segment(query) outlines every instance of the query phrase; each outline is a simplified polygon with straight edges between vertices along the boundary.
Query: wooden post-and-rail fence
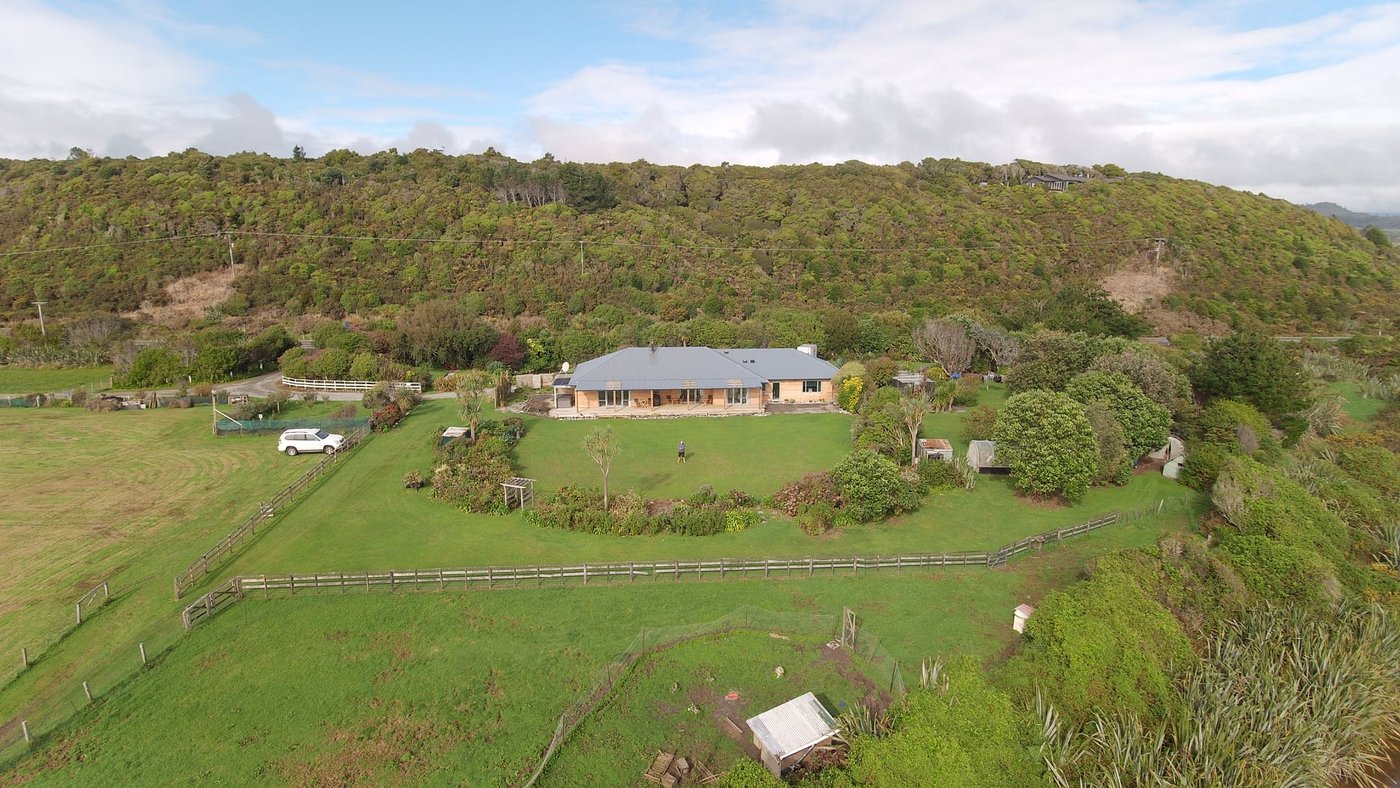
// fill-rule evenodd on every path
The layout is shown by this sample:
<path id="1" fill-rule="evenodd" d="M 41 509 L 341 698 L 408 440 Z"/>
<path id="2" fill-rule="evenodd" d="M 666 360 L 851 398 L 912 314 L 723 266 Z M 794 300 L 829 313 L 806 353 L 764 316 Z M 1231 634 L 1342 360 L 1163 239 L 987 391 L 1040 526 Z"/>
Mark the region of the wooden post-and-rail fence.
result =
<path id="1" fill-rule="evenodd" d="M 326 473 L 336 462 L 364 440 L 368 433 L 368 427 L 362 427 L 347 435 L 339 450 L 318 460 L 316 464 L 267 501 L 260 504 L 257 510 L 177 576 L 174 580 L 175 599 L 180 599 L 200 580 L 237 551 L 258 532 L 259 527 L 266 520 L 273 517 L 280 507 L 291 501 L 303 490 Z"/>
<path id="2" fill-rule="evenodd" d="M 579 583 L 647 580 L 660 581 L 797 577 L 966 566 L 993 568 L 1004 566 L 1012 556 L 1084 534 L 1121 521 L 1120 513 L 1111 513 L 1083 523 L 1028 537 L 990 552 L 945 552 L 908 555 L 652 561 L 404 570 L 240 576 L 226 581 L 184 609 L 182 619 L 187 630 L 250 593 L 325 591 L 355 592 L 410 590 L 491 589 L 530 583 Z"/>
<path id="3" fill-rule="evenodd" d="M 284 387 L 317 391 L 367 391 L 385 383 L 392 388 L 404 389 L 418 393 L 422 393 L 422 384 L 417 382 L 332 380 L 294 378 L 283 376 L 279 382 Z"/>

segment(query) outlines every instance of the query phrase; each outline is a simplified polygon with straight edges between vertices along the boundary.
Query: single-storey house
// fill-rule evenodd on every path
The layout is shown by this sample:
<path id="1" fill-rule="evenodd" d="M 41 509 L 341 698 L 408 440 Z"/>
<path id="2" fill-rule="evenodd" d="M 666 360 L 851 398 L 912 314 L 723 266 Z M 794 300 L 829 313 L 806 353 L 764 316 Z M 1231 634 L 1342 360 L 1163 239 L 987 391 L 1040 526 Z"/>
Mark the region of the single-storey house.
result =
<path id="1" fill-rule="evenodd" d="M 1028 177 L 1023 180 L 1023 185 L 1036 186 L 1041 186 L 1053 191 L 1065 191 L 1070 185 L 1087 182 L 1088 178 L 1084 176 L 1077 176 L 1058 173 L 1048 173 Z"/>
<path id="2" fill-rule="evenodd" d="M 629 347 L 579 364 L 570 374 L 562 374 L 553 381 L 554 405 L 550 415 L 565 417 L 592 416 L 726 415 L 762 413 L 771 404 L 828 404 L 834 401 L 832 381 L 838 369 L 815 355 L 815 348 L 714 349 L 707 347 Z"/>
<path id="3" fill-rule="evenodd" d="M 817 747 L 829 743 L 839 732 L 834 719 L 810 691 L 747 720 L 748 727 L 753 731 L 753 743 L 759 750 L 762 762 L 774 776 L 781 777 L 782 772 L 798 763 Z"/>
<path id="4" fill-rule="evenodd" d="M 967 463 L 979 473 L 1005 473 L 1011 469 L 996 458 L 996 442 L 989 440 L 974 440 L 969 442 L 967 453 Z"/>

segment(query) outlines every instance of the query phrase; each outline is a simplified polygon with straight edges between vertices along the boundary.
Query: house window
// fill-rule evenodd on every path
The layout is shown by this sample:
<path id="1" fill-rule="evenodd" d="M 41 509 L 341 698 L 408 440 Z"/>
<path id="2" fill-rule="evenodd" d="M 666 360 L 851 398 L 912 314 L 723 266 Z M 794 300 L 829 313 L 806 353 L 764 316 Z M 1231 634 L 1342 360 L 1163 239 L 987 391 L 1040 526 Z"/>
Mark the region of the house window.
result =
<path id="1" fill-rule="evenodd" d="M 738 404 L 746 404 L 748 401 L 748 388 L 728 388 L 726 395 L 726 402 L 731 405 Z"/>
<path id="2" fill-rule="evenodd" d="M 688 388 L 680 390 L 680 403 L 687 403 L 698 404 L 701 400 L 701 393 L 699 388 Z"/>
<path id="3" fill-rule="evenodd" d="M 803 393 L 819 393 L 821 390 L 821 380 L 807 380 L 803 382 Z"/>
<path id="4" fill-rule="evenodd" d="M 605 390 L 600 392 L 600 406 L 607 407 L 617 407 L 626 406 L 630 399 L 630 390 Z"/>

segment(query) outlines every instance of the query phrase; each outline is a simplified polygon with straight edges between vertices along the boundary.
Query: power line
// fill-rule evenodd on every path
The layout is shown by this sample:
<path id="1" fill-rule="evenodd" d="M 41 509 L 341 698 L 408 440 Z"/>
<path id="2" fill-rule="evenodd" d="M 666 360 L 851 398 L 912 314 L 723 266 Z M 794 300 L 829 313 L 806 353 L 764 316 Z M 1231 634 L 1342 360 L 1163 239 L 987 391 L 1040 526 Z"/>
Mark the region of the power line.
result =
<path id="1" fill-rule="evenodd" d="M 222 234 L 219 232 L 168 236 L 156 238 L 78 246 L 15 251 L 0 252 L 0 256 L 7 257 L 85 250 L 157 243 L 198 238 L 216 237 Z"/>
<path id="2" fill-rule="evenodd" d="M 1105 238 L 1075 241 L 1071 240 L 1049 241 L 1038 243 L 1005 243 L 996 241 L 983 244 L 902 246 L 897 247 L 803 247 L 647 243 L 610 240 L 555 239 L 546 240 L 438 238 L 300 233 L 275 231 L 228 230 L 215 232 L 170 236 L 130 241 L 18 251 L 0 252 L 0 257 L 20 256 L 129 246 L 224 236 L 239 236 L 274 238 L 292 238 L 316 240 L 448 244 L 483 246 L 490 244 L 501 246 L 521 244 L 525 245 L 582 246 L 646 249 L 659 249 L 674 251 L 800 253 L 833 254 L 856 253 L 879 253 L 1014 250 L 1160 243 L 1162 238 Z"/>

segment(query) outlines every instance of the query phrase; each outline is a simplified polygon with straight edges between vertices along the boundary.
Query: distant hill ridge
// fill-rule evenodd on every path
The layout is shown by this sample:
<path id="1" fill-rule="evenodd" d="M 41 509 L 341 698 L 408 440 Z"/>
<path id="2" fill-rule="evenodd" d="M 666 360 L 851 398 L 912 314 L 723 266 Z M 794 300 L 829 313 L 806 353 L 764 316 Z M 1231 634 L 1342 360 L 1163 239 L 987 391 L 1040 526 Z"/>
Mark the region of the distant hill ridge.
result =
<path id="1" fill-rule="evenodd" d="M 1351 226 L 1364 229 L 1369 226 L 1374 226 L 1384 229 L 1400 229 L 1400 214 L 1375 214 L 1354 212 L 1332 202 L 1322 202 L 1311 204 L 1305 204 L 1304 207 L 1326 216 L 1334 217 Z"/>
<path id="2" fill-rule="evenodd" d="M 166 284 L 196 273 L 229 268 L 229 231 L 238 272 L 223 313 L 318 314 L 392 320 L 400 306 L 435 297 L 467 298 L 488 318 L 607 328 L 649 320 L 677 323 L 701 314 L 736 322 L 776 308 L 865 315 L 896 311 L 917 315 L 965 309 L 1014 326 L 1035 325 L 1047 300 L 1064 287 L 1136 282 L 1121 298 L 1144 308 L 1160 333 L 1196 322 L 1268 328 L 1276 333 L 1333 333 L 1344 325 L 1388 323 L 1400 310 L 1400 260 L 1347 227 L 1285 201 L 1152 173 L 1129 174 L 1114 165 L 1075 168 L 1022 161 L 998 165 L 937 158 L 897 165 L 663 166 L 644 162 L 581 165 L 546 158 L 524 163 L 496 154 L 452 156 L 425 150 L 360 155 L 346 150 L 298 161 L 251 153 L 217 157 L 191 150 L 151 159 L 0 160 L 0 253 L 86 247 L 0 257 L 0 319 L 30 316 L 37 297 L 55 317 L 90 310 L 126 312 L 167 301 Z M 1034 175 L 1078 175 L 1061 190 L 1027 184 Z M 210 237 L 153 243 L 149 239 L 201 234 Z"/>

